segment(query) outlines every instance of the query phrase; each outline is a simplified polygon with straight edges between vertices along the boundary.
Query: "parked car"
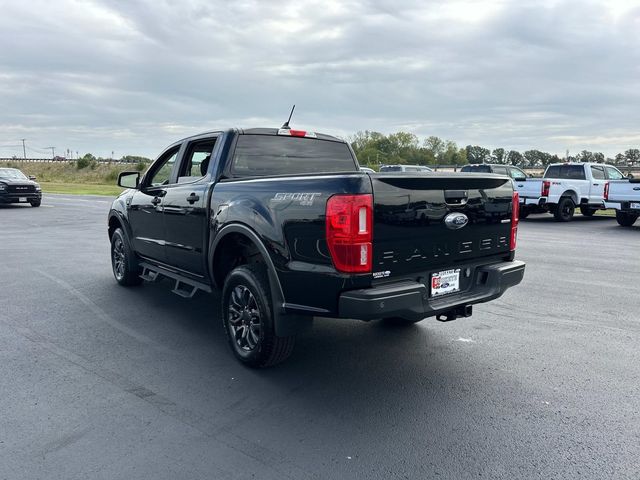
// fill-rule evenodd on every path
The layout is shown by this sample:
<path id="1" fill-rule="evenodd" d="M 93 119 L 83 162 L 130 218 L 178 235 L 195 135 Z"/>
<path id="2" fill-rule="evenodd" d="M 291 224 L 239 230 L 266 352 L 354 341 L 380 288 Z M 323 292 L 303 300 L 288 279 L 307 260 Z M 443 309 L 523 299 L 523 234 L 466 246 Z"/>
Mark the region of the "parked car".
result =
<path id="1" fill-rule="evenodd" d="M 380 172 L 388 173 L 395 172 L 404 172 L 423 173 L 434 172 L 431 168 L 425 166 L 417 165 L 384 165 L 379 168 Z"/>
<path id="2" fill-rule="evenodd" d="M 497 164 L 469 164 L 463 166 L 460 170 L 460 172 L 471 173 L 491 173 L 495 174 L 506 175 L 510 177 L 514 180 L 522 180 L 528 178 L 528 176 L 524 171 L 517 167 L 509 165 Z"/>
<path id="3" fill-rule="evenodd" d="M 616 209 L 616 218 L 619 225 L 627 227 L 633 225 L 640 215 L 640 179 L 632 178 L 628 178 L 623 180 L 611 180 L 605 190 L 605 207 Z"/>
<path id="4" fill-rule="evenodd" d="M 0 203 L 10 204 L 17 203 L 28 203 L 33 207 L 39 207 L 41 204 L 42 194 L 40 185 L 36 182 L 34 176 L 27 176 L 19 170 L 14 168 L 0 168 Z"/>
<path id="5" fill-rule="evenodd" d="M 624 178 L 623 174 L 614 166 L 596 163 L 560 163 L 548 165 L 542 179 L 526 178 L 515 182 L 515 188 L 520 196 L 521 218 L 525 218 L 531 213 L 552 213 L 557 221 L 568 222 L 574 217 L 575 207 L 579 207 L 581 213 L 586 216 L 592 216 L 598 209 L 605 209 L 604 198 L 605 187 L 609 180 L 615 180 Z"/>
<path id="6" fill-rule="evenodd" d="M 332 136 L 298 130 L 258 128 L 207 133 L 178 141 L 167 148 L 142 176 L 138 171 L 119 174 L 118 185 L 127 188 L 112 204 L 108 217 L 112 267 L 116 282 L 127 286 L 166 277 L 174 281 L 173 293 L 189 298 L 199 290 L 221 289 L 222 320 L 232 351 L 241 363 L 255 367 L 271 365 L 286 359 L 292 352 L 296 333 L 314 317 L 333 317 L 365 320 L 393 318 L 400 323 L 413 323 L 434 315 L 441 322 L 472 315 L 472 305 L 498 298 L 509 288 L 522 282 L 525 264 L 515 260 L 519 200 L 509 181 L 492 176 L 435 174 L 427 177 L 414 173 L 368 175 L 362 172 L 348 143 Z M 428 204 L 438 208 L 428 209 L 428 224 L 416 220 L 416 208 Z"/>
<path id="7" fill-rule="evenodd" d="M 368 167 L 362 167 L 361 165 L 360 170 L 361 171 L 367 173 L 376 173 L 376 171 Z"/>

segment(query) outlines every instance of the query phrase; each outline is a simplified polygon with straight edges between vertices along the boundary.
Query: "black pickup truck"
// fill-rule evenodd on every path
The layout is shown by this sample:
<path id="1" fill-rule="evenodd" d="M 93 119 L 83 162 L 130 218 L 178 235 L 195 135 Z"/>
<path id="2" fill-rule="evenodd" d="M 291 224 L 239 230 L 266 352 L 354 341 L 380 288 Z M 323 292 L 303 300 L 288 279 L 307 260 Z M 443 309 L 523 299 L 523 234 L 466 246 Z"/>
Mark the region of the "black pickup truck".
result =
<path id="1" fill-rule="evenodd" d="M 518 219 L 518 199 L 508 176 L 465 174 L 362 173 L 349 143 L 331 136 L 298 130 L 258 128 L 212 132 L 180 140 L 167 148 L 142 176 L 137 172 L 121 173 L 117 183 L 127 189 L 115 200 L 107 218 L 113 271 L 120 285 L 133 285 L 166 277 L 174 282 L 173 292 L 189 298 L 199 290 L 222 289 L 222 319 L 232 351 L 242 363 L 256 367 L 271 365 L 286 359 L 292 352 L 296 333 L 314 317 L 334 317 L 366 320 L 393 319 L 393 323 L 414 323 L 432 315 L 443 321 L 470 316 L 473 304 L 494 300 L 523 279 L 525 263 L 514 260 Z"/>

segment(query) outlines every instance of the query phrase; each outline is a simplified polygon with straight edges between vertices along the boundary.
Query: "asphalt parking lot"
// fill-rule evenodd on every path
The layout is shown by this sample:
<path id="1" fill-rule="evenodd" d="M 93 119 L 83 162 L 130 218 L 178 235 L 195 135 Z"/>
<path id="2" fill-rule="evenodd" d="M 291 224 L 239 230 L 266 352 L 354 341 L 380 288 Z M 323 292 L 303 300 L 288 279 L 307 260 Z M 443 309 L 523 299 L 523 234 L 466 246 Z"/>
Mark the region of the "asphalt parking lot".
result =
<path id="1" fill-rule="evenodd" d="M 544 478 L 638 478 L 640 470 L 640 256 L 640 225 L 624 230 L 612 218 L 577 218 L 569 224 L 556 224 L 550 215 L 529 217 L 520 227 L 518 258 L 528 262 L 524 282 L 497 301 L 474 308 L 474 317 L 443 324 L 430 319 L 405 329 L 374 323 L 321 319 L 299 340 L 292 359 L 279 367 L 254 372 L 238 364 L 228 350 L 219 320 L 217 295 L 200 295 L 191 301 L 172 294 L 166 282 L 129 289 L 117 286 L 111 272 L 105 221 L 110 202 L 108 198 L 47 195 L 41 208 L 0 206 L 0 479 L 239 479 Z"/>

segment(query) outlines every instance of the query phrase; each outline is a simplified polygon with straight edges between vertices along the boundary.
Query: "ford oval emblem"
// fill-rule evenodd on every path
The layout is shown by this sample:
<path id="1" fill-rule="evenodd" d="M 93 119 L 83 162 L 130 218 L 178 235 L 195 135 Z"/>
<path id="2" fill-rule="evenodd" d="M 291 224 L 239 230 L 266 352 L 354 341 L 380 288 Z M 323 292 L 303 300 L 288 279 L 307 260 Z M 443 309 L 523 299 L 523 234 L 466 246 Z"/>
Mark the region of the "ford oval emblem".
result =
<path id="1" fill-rule="evenodd" d="M 444 219 L 444 222 L 447 228 L 452 229 L 458 229 L 462 228 L 467 224 L 469 220 L 467 216 L 462 213 L 456 212 L 448 214 Z"/>

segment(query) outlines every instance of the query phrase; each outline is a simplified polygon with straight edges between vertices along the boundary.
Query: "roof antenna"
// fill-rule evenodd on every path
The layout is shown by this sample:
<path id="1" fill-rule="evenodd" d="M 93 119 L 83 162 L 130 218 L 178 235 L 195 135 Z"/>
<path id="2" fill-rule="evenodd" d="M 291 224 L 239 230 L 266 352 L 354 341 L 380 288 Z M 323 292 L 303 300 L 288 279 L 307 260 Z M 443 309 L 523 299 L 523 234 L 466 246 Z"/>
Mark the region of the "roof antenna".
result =
<path id="1" fill-rule="evenodd" d="M 293 113 L 295 109 L 295 104 L 294 104 L 291 110 L 288 120 L 282 125 L 281 129 L 291 130 L 290 129 L 289 123 L 292 117 Z"/>

